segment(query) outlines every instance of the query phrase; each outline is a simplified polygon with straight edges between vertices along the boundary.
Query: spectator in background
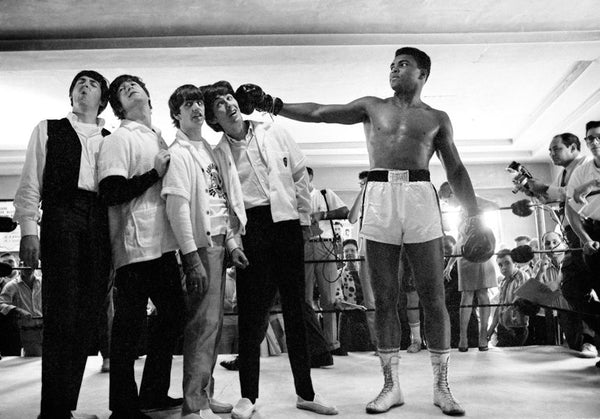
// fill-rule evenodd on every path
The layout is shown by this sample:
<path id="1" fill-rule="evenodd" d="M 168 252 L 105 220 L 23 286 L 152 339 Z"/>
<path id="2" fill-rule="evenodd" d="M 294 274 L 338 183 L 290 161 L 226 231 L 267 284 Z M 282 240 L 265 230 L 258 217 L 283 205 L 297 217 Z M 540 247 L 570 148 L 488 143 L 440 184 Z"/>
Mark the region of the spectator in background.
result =
<path id="1" fill-rule="evenodd" d="M 445 288 L 445 296 L 446 306 L 449 314 L 451 333 L 451 347 L 454 348 L 458 347 L 460 332 L 460 306 L 461 294 L 458 288 L 458 273 L 456 263 L 448 270 L 444 270 Z M 443 240 L 445 260 L 445 268 L 451 259 L 451 255 L 455 254 L 456 239 L 450 235 L 445 235 Z"/>
<path id="2" fill-rule="evenodd" d="M 487 334 L 487 338 L 489 341 L 494 333 L 497 333 L 498 340 L 496 346 L 500 347 L 515 346 L 522 346 L 527 339 L 528 333 L 528 316 L 523 315 L 516 307 L 511 305 L 498 307 L 495 313 Z M 528 275 L 518 268 L 512 259 L 510 250 L 506 249 L 502 249 L 498 253 L 496 260 L 499 266 L 502 277 L 499 278 L 500 288 L 499 304 L 512 304 L 517 298 L 515 291 L 519 288 L 529 279 Z"/>
<path id="3" fill-rule="evenodd" d="M 305 296 L 307 303 L 313 304 L 314 288 L 318 287 L 319 300 L 320 306 L 323 310 L 332 310 L 334 306 L 336 289 L 338 282 L 337 266 L 334 262 L 337 257 L 337 248 L 336 244 L 339 240 L 340 235 L 336 233 L 332 220 L 347 218 L 349 210 L 343 201 L 329 188 L 318 190 L 313 185 L 313 169 L 307 166 L 311 204 L 311 236 L 305 243 L 304 248 L 305 260 L 333 261 L 328 263 L 313 263 L 305 264 Z M 323 332 L 333 355 L 347 355 L 340 347 L 336 314 L 331 313 L 323 313 Z"/>
<path id="4" fill-rule="evenodd" d="M 40 279 L 33 270 L 25 270 L 21 275 L 17 274 L 6 284 L 0 293 L 0 313 L 15 319 L 19 328 L 21 344 L 23 348 L 23 356 L 27 357 L 42 356 L 43 317 L 42 314 L 42 284 Z"/>
<path id="5" fill-rule="evenodd" d="M 18 356 L 21 352 L 20 334 L 19 329 L 13 319 L 8 316 L 0 314 L 0 335 L 3 339 L 0 339 L 0 359 L 2 359 L 2 354 L 10 356 Z M 18 266 L 17 258 L 11 252 L 7 252 L 0 255 L 0 262 L 8 265 L 13 268 Z M 19 270 L 12 270 L 11 274 L 6 277 L 0 277 L 0 293 L 7 283 L 19 276 Z"/>
<path id="6" fill-rule="evenodd" d="M 363 288 L 361 279 L 359 273 L 360 262 L 350 260 L 344 263 L 344 267 L 337 272 L 340 279 L 340 283 L 336 292 L 336 308 L 341 310 L 339 325 L 341 347 L 343 351 L 370 351 L 374 350 L 370 337 L 365 310 Z M 355 239 L 348 239 L 343 242 L 343 253 L 344 259 L 357 259 L 358 253 L 358 245 Z"/>
<path id="7" fill-rule="evenodd" d="M 562 267 L 566 257 L 565 251 L 567 246 L 562 236 L 558 232 L 551 231 L 545 233 L 542 238 L 544 249 L 553 252 L 543 254 L 535 269 L 536 273 L 535 279 L 546 286 L 554 293 L 549 306 L 566 309 L 573 309 L 562 293 L 563 271 Z M 570 348 L 580 351 L 579 355 L 583 357 L 594 358 L 598 355 L 593 339 L 594 333 L 580 317 L 569 312 L 559 311 L 557 315 L 561 328 L 564 333 Z M 551 338 L 555 334 L 553 309 L 542 309 L 545 316 L 546 341 L 551 344 L 555 343 Z M 582 344 L 578 343 L 578 339 L 581 334 L 587 337 Z"/>
<path id="8" fill-rule="evenodd" d="M 579 177 L 573 176 L 586 161 L 586 157 L 581 151 L 581 143 L 578 137 L 571 133 L 562 133 L 553 137 L 549 145 L 549 155 L 554 165 L 561 168 L 555 179 L 550 183 L 545 182 L 537 178 L 529 179 L 526 188 L 521 189 L 526 195 L 535 197 L 542 202 L 559 202 L 559 207 L 557 213 L 561 222 L 567 244 L 571 249 L 584 247 L 572 226 L 573 222 L 565 212 L 567 199 L 572 196 L 567 193 L 575 188 L 571 186 L 571 180 Z M 582 251 L 576 250 L 566 252 L 561 267 L 562 274 L 561 289 L 564 296 L 571 306 L 578 311 L 585 312 L 590 310 L 584 308 L 589 300 L 588 296 L 593 287 L 595 276 L 585 265 Z M 571 348 L 577 350 L 583 349 L 580 354 L 587 354 L 591 357 L 595 352 L 594 350 L 589 351 L 593 346 L 595 332 L 587 324 L 578 336 L 567 339 Z M 585 323 L 599 323 L 592 317 L 587 317 Z M 583 317 L 574 313 L 570 316 L 579 316 L 579 322 L 585 321 Z M 537 263 L 540 256 L 536 254 L 533 263 Z M 578 320 L 572 319 L 568 321 L 574 324 Z M 584 176 L 586 183 L 588 178 Z M 575 215 L 578 220 L 579 215 Z"/>
<path id="9" fill-rule="evenodd" d="M 529 236 L 525 235 L 521 235 L 516 237 L 515 236 L 514 242 L 515 240 L 515 245 L 516 247 L 525 245 L 529 245 L 532 239 Z"/>
<path id="10" fill-rule="evenodd" d="M 496 273 L 492 259 L 482 263 L 474 263 L 462 258 L 458 258 L 459 289 L 462 293 L 460 317 L 460 340 L 458 348 L 460 352 L 466 352 L 468 348 L 468 327 L 472 311 L 473 299 L 475 295 L 479 306 L 479 324 L 478 347 L 480 351 L 488 351 L 488 345 L 487 336 L 490 313 L 488 290 L 497 286 Z M 439 199 L 457 208 L 460 204 L 448 182 L 444 182 L 439 189 Z M 478 206 L 482 212 L 498 209 L 497 205 L 493 202 L 478 196 L 476 196 Z M 461 223 L 458 242 L 460 246 L 464 240 L 463 234 L 466 217 L 465 211 L 461 209 Z M 457 259 L 452 257 L 445 268 L 445 276 L 447 277 Z"/>
<path id="11" fill-rule="evenodd" d="M 566 208 L 567 217 L 572 228 L 583 248 L 583 253 L 571 252 L 573 261 L 579 261 L 578 256 L 582 256 L 585 264 L 591 274 L 587 277 L 577 276 L 571 280 L 572 274 L 572 264 L 578 267 L 577 271 L 581 271 L 578 263 L 567 264 L 568 260 L 563 263 L 565 278 L 563 282 L 563 293 L 578 310 L 597 315 L 585 317 L 585 321 L 596 334 L 600 333 L 600 304 L 597 300 L 589 298 L 593 290 L 596 296 L 600 296 L 600 245 L 600 215 L 598 211 L 598 197 L 592 195 L 598 193 L 600 186 L 600 121 L 589 121 L 586 125 L 586 133 L 585 142 L 593 158 L 577 167 L 573 172 L 567 186 L 567 196 L 570 200 Z M 570 247 L 573 247 L 573 235 L 567 235 Z M 578 206 L 587 202 L 588 202 L 582 215 L 577 210 L 584 210 Z M 589 337 L 584 337 L 584 343 L 588 343 Z M 584 218 L 583 214 L 587 214 Z M 600 362 L 596 365 L 600 366 Z"/>
<path id="12" fill-rule="evenodd" d="M 534 267 L 537 260 L 534 256 L 534 259 L 528 262 L 524 263 L 517 263 L 513 262 L 516 268 L 524 272 L 530 277 L 534 276 Z M 514 238 L 515 243 L 515 247 L 524 246 L 526 245 L 532 247 L 532 240 L 530 236 L 525 235 L 521 235 Z M 537 248 L 534 250 L 538 250 Z"/>
<path id="13" fill-rule="evenodd" d="M 358 239 L 358 257 L 364 259 L 360 264 L 359 269 L 359 273 L 363 286 L 363 295 L 365 307 L 369 310 L 366 314 L 372 344 L 377 348 L 377 343 L 375 325 L 375 299 L 368 270 L 367 261 L 365 257 L 366 253 L 366 241 L 359 232 Z M 362 215 L 365 187 L 369 171 L 360 171 L 358 175 L 360 190 L 353 203 L 348 215 L 348 220 L 352 225 L 359 221 L 359 231 L 362 226 Z"/>

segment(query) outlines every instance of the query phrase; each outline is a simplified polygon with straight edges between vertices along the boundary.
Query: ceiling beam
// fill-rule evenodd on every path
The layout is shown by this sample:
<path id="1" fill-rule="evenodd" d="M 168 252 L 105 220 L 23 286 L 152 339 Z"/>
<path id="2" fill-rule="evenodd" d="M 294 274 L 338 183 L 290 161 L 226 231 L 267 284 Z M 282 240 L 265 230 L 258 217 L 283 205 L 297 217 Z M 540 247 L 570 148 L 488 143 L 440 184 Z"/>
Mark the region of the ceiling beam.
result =
<path id="1" fill-rule="evenodd" d="M 35 37 L 23 39 L 0 39 L 0 51 L 84 50 L 142 48 L 233 47 L 270 46 L 346 46 L 377 45 L 381 46 L 406 44 L 417 45 L 459 45 L 545 43 L 580 42 L 597 42 L 600 38 L 600 31 L 596 30 L 580 31 L 505 32 L 472 33 L 468 32 L 445 33 L 405 34 L 394 33 L 302 34 L 223 35 L 178 36 L 113 37 L 93 38 L 79 37 L 75 34 L 68 38 L 52 38 L 38 32 Z"/>

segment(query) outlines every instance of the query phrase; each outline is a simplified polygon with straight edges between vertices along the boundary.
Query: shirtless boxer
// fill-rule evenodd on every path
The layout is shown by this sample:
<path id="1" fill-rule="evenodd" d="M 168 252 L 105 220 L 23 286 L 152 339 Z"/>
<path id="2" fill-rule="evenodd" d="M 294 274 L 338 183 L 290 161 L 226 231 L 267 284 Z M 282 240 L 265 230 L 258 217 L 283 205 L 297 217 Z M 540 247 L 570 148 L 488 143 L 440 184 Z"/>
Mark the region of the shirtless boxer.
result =
<path id="1" fill-rule="evenodd" d="M 367 142 L 370 164 L 364 207 L 364 219 L 361 232 L 367 240 L 367 258 L 376 300 L 376 322 L 379 354 L 384 376 L 384 386 L 380 394 L 365 407 L 368 413 L 380 413 L 405 403 L 398 381 L 398 364 L 400 344 L 400 325 L 396 308 L 399 293 L 398 272 L 400 251 L 403 244 L 415 276 L 415 283 L 425 314 L 425 328 L 434 375 L 433 402 L 447 415 L 462 415 L 466 413 L 451 393 L 447 381 L 447 374 L 450 345 L 449 317 L 444 302 L 443 268 L 444 260 L 440 214 L 436 193 L 430 181 L 428 163 L 435 152 L 442 162 L 449 181 L 473 222 L 469 224 L 473 232 L 479 228 L 476 217 L 478 210 L 470 178 L 459 156 L 453 140 L 451 123 L 446 113 L 432 108 L 420 100 L 420 93 L 430 73 L 430 58 L 418 49 L 407 47 L 397 50 L 391 66 L 389 80 L 395 95 L 389 98 L 364 97 L 344 105 L 324 105 L 312 103 L 285 104 L 279 99 L 264 94 L 258 86 L 244 85 L 236 93 L 240 101 L 250 104 L 246 110 L 250 112 L 252 107 L 300 121 L 350 124 L 363 123 Z"/>

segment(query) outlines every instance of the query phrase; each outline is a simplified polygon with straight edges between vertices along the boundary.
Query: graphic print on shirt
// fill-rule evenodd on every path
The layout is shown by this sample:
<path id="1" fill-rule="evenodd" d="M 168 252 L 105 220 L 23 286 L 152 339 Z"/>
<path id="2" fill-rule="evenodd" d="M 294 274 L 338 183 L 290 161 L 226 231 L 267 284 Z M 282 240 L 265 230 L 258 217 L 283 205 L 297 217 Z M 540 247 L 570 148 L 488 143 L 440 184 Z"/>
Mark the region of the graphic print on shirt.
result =
<path id="1" fill-rule="evenodd" d="M 222 199 L 226 199 L 227 197 L 223 187 L 223 181 L 221 176 L 218 170 L 218 168 L 214 163 L 210 163 L 206 169 L 206 170 L 209 175 L 210 179 L 210 183 L 208 186 L 209 193 L 211 197 L 217 197 Z"/>

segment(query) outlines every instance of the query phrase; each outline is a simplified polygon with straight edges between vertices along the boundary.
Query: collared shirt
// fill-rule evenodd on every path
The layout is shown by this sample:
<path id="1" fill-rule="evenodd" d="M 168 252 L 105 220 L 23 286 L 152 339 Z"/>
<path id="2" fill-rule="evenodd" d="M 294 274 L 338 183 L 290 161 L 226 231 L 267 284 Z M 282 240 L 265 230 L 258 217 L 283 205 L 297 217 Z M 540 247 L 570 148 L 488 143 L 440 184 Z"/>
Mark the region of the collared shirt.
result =
<path id="1" fill-rule="evenodd" d="M 42 287 L 41 280 L 34 276 L 32 289 L 19 277 L 15 278 L 8 282 L 0 294 L 0 313 L 6 315 L 12 310 L 17 307 L 27 311 L 36 319 L 31 319 L 27 320 L 19 319 L 19 326 L 28 326 L 32 323 L 39 322 L 42 316 Z"/>
<path id="2" fill-rule="evenodd" d="M 331 189 L 325 189 L 326 193 L 326 198 L 323 195 L 320 190 L 314 188 L 311 192 L 311 204 L 312 212 L 322 212 L 331 211 L 347 206 Z M 329 220 L 319 221 L 319 229 L 323 232 L 319 235 L 312 238 L 320 237 L 325 238 L 334 238 L 334 233 L 331 227 L 332 222 Z M 324 200 L 327 199 L 327 202 Z"/>
<path id="3" fill-rule="evenodd" d="M 586 157 L 582 154 L 581 154 L 573 160 L 569 165 L 559 172 L 553 183 L 548 187 L 547 193 L 548 197 L 552 200 L 557 200 L 564 201 L 567 197 L 567 186 L 575 169 L 579 166 L 586 161 Z"/>
<path id="4" fill-rule="evenodd" d="M 269 189 L 268 170 L 267 163 L 259 148 L 252 124 L 249 122 L 249 128 L 244 140 L 236 140 L 227 135 L 225 135 L 229 143 L 236 166 L 244 194 L 244 200 L 245 208 L 251 208 L 259 206 L 269 205 L 269 198 L 268 193 Z"/>
<path id="5" fill-rule="evenodd" d="M 336 288 L 336 299 L 344 301 L 353 304 L 364 304 L 364 297 L 361 283 L 358 271 L 359 268 L 357 264 L 351 265 L 347 262 L 343 268 L 338 270 L 338 278 L 340 278 L 339 284 Z"/>
<path id="6" fill-rule="evenodd" d="M 514 302 L 517 297 L 514 292 L 519 288 L 526 282 L 529 280 L 529 276 L 524 272 L 517 268 L 516 268 L 511 276 L 507 278 L 505 277 L 500 277 L 498 282 L 500 283 L 500 291 L 499 304 L 510 304 Z"/>
<path id="7" fill-rule="evenodd" d="M 48 125 L 47 120 L 43 120 L 35 127 L 31 135 L 19 184 L 14 200 L 15 212 L 14 219 L 20 224 L 22 236 L 38 234 L 37 224 L 41 216 L 39 207 L 43 186 L 43 177 L 46 161 L 48 134 L 47 129 Z M 105 121 L 99 117 L 96 124 L 88 124 L 79 122 L 77 115 L 71 112 L 67 116 L 79 139 L 82 147 L 78 184 L 79 189 L 94 191 L 98 191 L 98 182 L 96 164 L 99 149 L 103 139 L 101 131 Z"/>
<path id="8" fill-rule="evenodd" d="M 299 220 L 301 225 L 306 226 L 310 225 L 310 194 L 308 188 L 308 175 L 305 165 L 306 158 L 289 133 L 278 125 L 267 122 L 248 121 L 253 127 L 258 147 L 267 164 L 269 187 L 269 202 L 273 222 L 279 222 L 289 220 Z M 214 150 L 219 166 L 223 173 L 230 199 L 230 204 L 236 212 L 240 222 L 240 230 L 243 235 L 247 219 L 243 202 L 237 197 L 244 195 L 236 163 L 234 159 L 229 141 L 224 134 Z"/>
<path id="9" fill-rule="evenodd" d="M 221 235 L 226 235 L 226 246 L 230 251 L 240 245 L 234 236 L 236 232 L 230 226 L 230 218 L 235 221 L 235 211 L 229 212 L 227 185 L 216 163 L 216 159 L 208 142 L 203 139 L 199 141 L 191 141 L 183 131 L 178 130 L 175 141 L 170 148 L 171 158 L 169 168 L 163 179 L 161 195 L 167 202 L 167 214 L 182 253 L 187 254 L 199 248 L 207 247 L 212 245 L 212 236 Z"/>
<path id="10" fill-rule="evenodd" d="M 129 264 L 157 259 L 167 252 L 176 250 L 178 246 L 167 218 L 164 201 L 160 195 L 162 182 L 158 181 L 139 196 L 123 204 L 109 207 L 109 222 L 113 260 L 116 269 Z M 143 174 L 154 168 L 154 160 L 159 151 L 167 147 L 157 128 L 150 128 L 135 121 L 123 120 L 120 127 L 104 139 L 101 147 L 98 160 L 98 181 L 110 176 L 121 176 L 127 179 Z"/>
<path id="11" fill-rule="evenodd" d="M 567 186 L 567 197 L 572 198 L 576 188 L 592 180 L 600 180 L 600 168 L 596 166 L 594 159 L 589 159 L 575 169 Z M 579 210 L 581 215 L 600 222 L 600 209 L 598 203 L 600 200 L 600 196 L 596 195 L 588 199 L 589 203 Z"/>

